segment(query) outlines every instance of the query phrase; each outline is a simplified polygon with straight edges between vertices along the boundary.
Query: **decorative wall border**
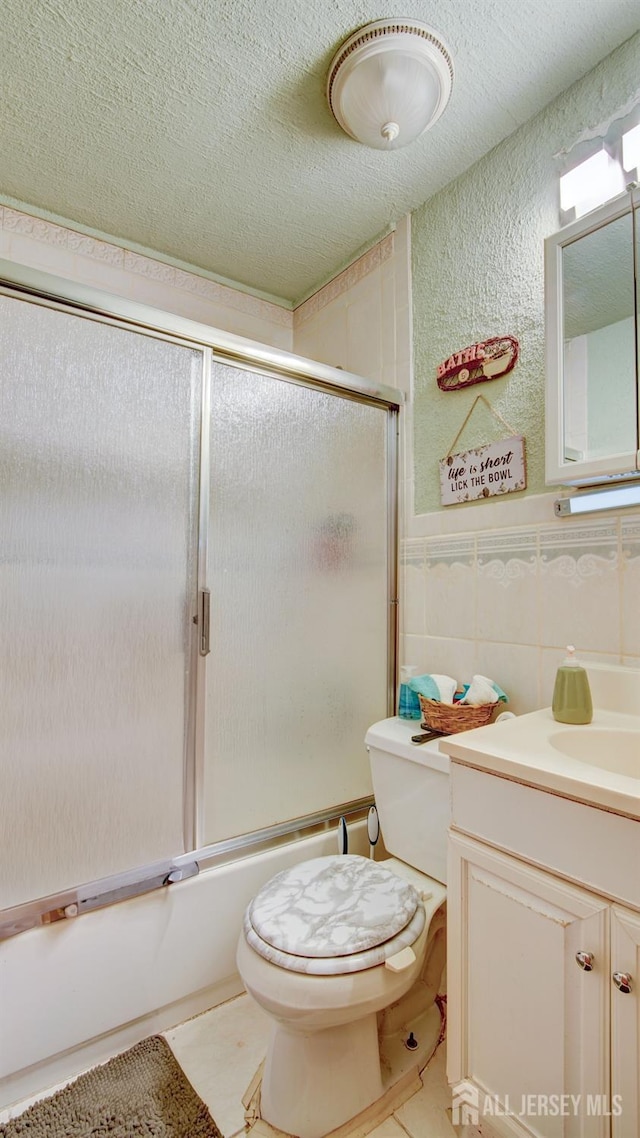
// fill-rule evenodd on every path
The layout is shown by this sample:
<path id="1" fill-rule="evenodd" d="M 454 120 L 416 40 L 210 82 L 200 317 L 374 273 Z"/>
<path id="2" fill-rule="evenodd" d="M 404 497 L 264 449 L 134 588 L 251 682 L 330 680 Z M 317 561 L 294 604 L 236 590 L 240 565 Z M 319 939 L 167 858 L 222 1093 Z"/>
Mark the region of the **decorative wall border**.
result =
<path id="1" fill-rule="evenodd" d="M 632 516 L 621 518 L 621 543 L 623 560 L 628 561 L 640 559 L 640 514 Z M 640 607 L 640 599 L 638 603 Z"/>
<path id="2" fill-rule="evenodd" d="M 394 255 L 394 234 L 390 233 L 311 296 L 293 310 L 293 326 L 295 330 L 308 320 L 350 289 L 366 276 L 377 269 Z"/>
<path id="3" fill-rule="evenodd" d="M 423 568 L 425 561 L 425 540 L 421 538 L 417 539 L 401 539 L 399 547 L 399 558 L 400 562 L 403 567 L 414 567 Z"/>
<path id="4" fill-rule="evenodd" d="M 588 575 L 588 564 L 595 559 L 601 566 L 618 572 L 623 562 L 640 559 L 640 513 L 573 524 L 546 523 L 525 528 L 518 527 L 427 537 L 401 539 L 400 556 L 402 565 L 429 569 L 438 564 L 475 565 L 479 574 L 486 572 L 495 563 L 519 563 L 533 571 L 548 569 L 561 562 L 577 566 L 580 573 Z"/>
<path id="5" fill-rule="evenodd" d="M 474 566 L 476 559 L 476 543 L 475 536 L 466 535 L 462 537 L 455 536 L 426 539 L 425 543 L 426 565 L 427 569 L 431 569 L 440 564 L 449 566 L 458 565 L 469 567 Z"/>
<path id="6" fill-rule="evenodd" d="M 566 556 L 577 560 L 583 557 L 595 557 L 607 560 L 611 564 L 617 564 L 619 548 L 619 523 L 617 519 L 602 521 L 594 521 L 588 524 L 560 528 L 544 526 L 540 527 L 540 552 L 542 565 Z"/>
<path id="7" fill-rule="evenodd" d="M 292 313 L 290 309 L 222 284 L 205 276 L 173 266 L 168 263 L 137 253 L 111 242 L 97 239 L 77 231 L 6 206 L 0 206 L 0 228 L 7 234 L 27 237 L 46 245 L 54 246 L 123 271 L 150 279 L 180 289 L 231 309 L 268 320 L 281 327 L 292 328 Z"/>
<path id="8" fill-rule="evenodd" d="M 522 555 L 517 559 L 531 562 L 536 560 L 538 552 L 538 533 L 536 529 L 532 528 L 527 530 L 514 529 L 501 532 L 486 532 L 477 534 L 478 561 L 479 565 L 498 559 L 505 559 L 512 560 L 516 554 Z"/>

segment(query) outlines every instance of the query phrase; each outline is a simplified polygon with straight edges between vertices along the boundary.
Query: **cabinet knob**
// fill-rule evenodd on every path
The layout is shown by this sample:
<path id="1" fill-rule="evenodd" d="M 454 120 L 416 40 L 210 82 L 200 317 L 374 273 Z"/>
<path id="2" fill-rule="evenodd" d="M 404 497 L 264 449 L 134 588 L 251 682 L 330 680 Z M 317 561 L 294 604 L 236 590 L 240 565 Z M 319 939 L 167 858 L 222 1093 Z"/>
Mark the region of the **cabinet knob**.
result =
<path id="1" fill-rule="evenodd" d="M 593 970 L 594 956 L 592 953 L 582 951 L 578 951 L 575 958 L 580 967 L 585 971 L 589 971 Z"/>
<path id="2" fill-rule="evenodd" d="M 632 986 L 632 976 L 628 973 L 616 971 L 612 974 L 613 982 L 620 992 L 627 994 L 631 992 Z"/>

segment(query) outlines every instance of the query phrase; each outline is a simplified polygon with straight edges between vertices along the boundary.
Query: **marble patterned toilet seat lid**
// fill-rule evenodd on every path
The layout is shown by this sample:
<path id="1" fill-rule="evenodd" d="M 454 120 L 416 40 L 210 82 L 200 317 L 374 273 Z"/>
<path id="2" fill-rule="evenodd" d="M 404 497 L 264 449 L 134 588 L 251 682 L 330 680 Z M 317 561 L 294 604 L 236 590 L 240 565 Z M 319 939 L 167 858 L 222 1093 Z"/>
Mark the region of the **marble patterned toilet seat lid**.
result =
<path id="1" fill-rule="evenodd" d="M 420 909 L 424 926 L 424 910 L 418 893 L 415 888 L 379 863 L 356 855 L 336 855 L 309 860 L 278 874 L 260 890 L 247 909 L 245 925 L 266 948 L 293 957 L 335 959 L 368 952 L 396 939 L 413 921 Z M 410 944 L 420 933 L 412 930 Z"/>
<path id="2" fill-rule="evenodd" d="M 331 957 L 302 957 L 276 949 L 260 938 L 252 927 L 247 909 L 244 920 L 244 935 L 249 945 L 261 956 L 271 963 L 289 971 L 319 976 L 351 974 L 377 966 L 406 947 L 413 945 L 423 931 L 426 923 L 425 907 L 421 902 L 410 922 L 400 933 L 375 947 L 359 952 Z"/>

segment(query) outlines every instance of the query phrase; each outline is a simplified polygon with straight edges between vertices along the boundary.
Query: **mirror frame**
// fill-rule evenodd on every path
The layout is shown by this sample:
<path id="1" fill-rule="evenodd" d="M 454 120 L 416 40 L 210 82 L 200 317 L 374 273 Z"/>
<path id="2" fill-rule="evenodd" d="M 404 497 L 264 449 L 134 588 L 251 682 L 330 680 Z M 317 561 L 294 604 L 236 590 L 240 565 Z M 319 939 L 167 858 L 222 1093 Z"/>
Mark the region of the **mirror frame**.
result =
<path id="1" fill-rule="evenodd" d="M 564 410 L 563 387 L 564 345 L 563 329 L 564 325 L 562 255 L 565 247 L 640 207 L 640 202 L 631 192 L 625 192 L 545 239 L 545 477 L 547 485 L 570 485 L 593 484 L 624 475 L 637 476 L 640 465 L 640 450 L 614 454 L 600 458 L 569 463 L 564 457 Z M 638 329 L 639 315 L 636 308 L 636 350 L 638 346 Z M 636 443 L 640 436 L 640 423 L 636 422 Z M 636 379 L 638 380 L 638 351 L 636 351 Z M 640 214 L 636 214 L 636 221 L 640 224 Z"/>

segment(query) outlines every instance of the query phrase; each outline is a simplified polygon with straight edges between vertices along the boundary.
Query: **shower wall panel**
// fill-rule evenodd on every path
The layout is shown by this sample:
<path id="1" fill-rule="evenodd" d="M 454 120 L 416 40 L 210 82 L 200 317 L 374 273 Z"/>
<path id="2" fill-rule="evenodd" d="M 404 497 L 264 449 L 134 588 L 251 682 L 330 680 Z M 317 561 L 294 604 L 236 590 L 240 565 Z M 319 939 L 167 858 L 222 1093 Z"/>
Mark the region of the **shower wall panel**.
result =
<path id="1" fill-rule="evenodd" d="M 44 295 L 0 291 L 0 881 L 1 935 L 12 935 L 74 901 L 88 909 L 165 882 L 168 867 L 182 854 L 184 872 L 316 823 L 363 804 L 372 792 L 364 736 L 369 724 L 389 713 L 395 625 L 394 564 L 395 394 L 360 379 L 239 342 L 228 346 L 232 364 L 205 327 L 180 321 L 176 337 L 164 331 L 156 312 L 121 310 L 98 298 L 83 311 L 52 288 Z M 204 624 L 210 590 L 208 648 Z"/>
<path id="2" fill-rule="evenodd" d="M 371 788 L 364 736 L 369 724 L 387 715 L 389 614 L 387 446 L 388 408 L 214 361 L 211 386 L 210 460 L 211 464 L 208 578 L 211 589 L 211 652 L 206 661 L 206 705 L 200 845 L 211 843 L 288 821 L 369 795 Z"/>
<path id="3" fill-rule="evenodd" d="M 191 614 L 194 610 L 198 451 L 203 351 L 18 298 L 0 296 L 0 829 L 0 909 L 173 856 L 183 849 L 183 793 L 191 646 Z"/>

